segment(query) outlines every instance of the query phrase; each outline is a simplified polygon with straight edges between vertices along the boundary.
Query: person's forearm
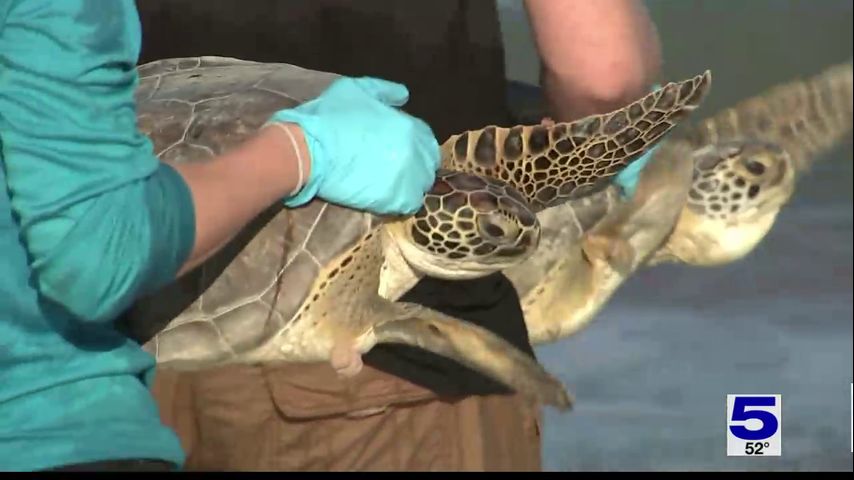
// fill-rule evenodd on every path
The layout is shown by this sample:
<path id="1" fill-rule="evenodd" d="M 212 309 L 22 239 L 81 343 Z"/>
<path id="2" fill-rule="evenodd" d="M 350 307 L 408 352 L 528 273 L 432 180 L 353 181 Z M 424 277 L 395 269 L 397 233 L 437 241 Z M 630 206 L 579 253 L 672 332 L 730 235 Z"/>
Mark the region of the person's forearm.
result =
<path id="1" fill-rule="evenodd" d="M 544 93 L 552 108 L 551 115 L 555 120 L 565 121 L 616 109 L 646 94 L 659 75 L 661 58 L 658 36 L 642 2 L 637 0 L 525 0 L 542 63 L 541 80 Z"/>
<path id="2" fill-rule="evenodd" d="M 60 304 L 81 320 L 91 322 L 109 322 L 137 298 L 171 282 L 212 255 L 259 213 L 294 190 L 298 182 L 297 155 L 286 133 L 276 127 L 268 127 L 235 149 L 207 162 L 179 164 L 162 164 L 150 175 L 138 181 L 132 181 L 40 217 L 36 211 L 24 207 L 17 210 L 28 227 L 24 232 L 32 258 L 36 281 L 45 297 Z M 309 174 L 309 157 L 303 150 L 304 178 Z M 22 180 L 11 184 L 26 190 L 29 183 Z M 292 127 L 299 146 L 304 144 L 297 128 Z"/>
<path id="3" fill-rule="evenodd" d="M 234 150 L 226 153 L 210 162 L 171 164 L 181 175 L 191 191 L 194 205 L 196 234 L 192 252 L 179 272 L 179 276 L 201 263 L 215 253 L 255 216 L 278 200 L 294 191 L 299 180 L 298 157 L 303 163 L 303 185 L 310 175 L 310 158 L 303 134 L 297 125 L 290 124 L 285 127 L 291 130 L 299 152 L 294 150 L 292 142 L 281 128 L 272 125 L 263 129 L 254 137 Z"/>

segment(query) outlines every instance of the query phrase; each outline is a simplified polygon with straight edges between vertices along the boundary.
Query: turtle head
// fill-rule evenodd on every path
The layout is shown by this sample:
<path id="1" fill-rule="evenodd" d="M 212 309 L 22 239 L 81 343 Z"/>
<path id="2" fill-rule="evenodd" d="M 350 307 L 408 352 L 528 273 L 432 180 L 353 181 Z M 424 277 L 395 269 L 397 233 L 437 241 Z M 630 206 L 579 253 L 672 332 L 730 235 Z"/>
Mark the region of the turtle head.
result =
<path id="1" fill-rule="evenodd" d="M 469 173 L 440 170 L 430 191 L 426 193 L 422 207 L 415 215 L 395 225 L 390 231 L 407 263 L 416 270 L 429 276 L 447 279 L 468 279 L 484 276 L 519 263 L 528 257 L 537 248 L 540 237 L 540 228 L 537 218 L 524 198 L 512 187 L 498 180 Z"/>
<path id="2" fill-rule="evenodd" d="M 787 152 L 777 145 L 756 140 L 743 140 L 718 143 L 695 152 L 695 168 L 693 182 L 689 195 L 689 204 L 708 217 L 734 223 L 741 221 L 754 220 L 759 216 L 776 213 L 789 199 L 793 193 L 796 175 L 793 163 Z"/>
<path id="3" fill-rule="evenodd" d="M 691 265 L 708 266 L 725 264 L 742 258 L 753 250 L 772 228 L 780 210 L 792 195 L 796 177 L 790 155 L 783 149 L 776 145 L 756 140 L 738 140 L 711 144 L 693 152 L 693 180 L 688 193 L 687 204 L 665 247 L 657 253 L 651 264 L 661 261 L 681 261 Z"/>

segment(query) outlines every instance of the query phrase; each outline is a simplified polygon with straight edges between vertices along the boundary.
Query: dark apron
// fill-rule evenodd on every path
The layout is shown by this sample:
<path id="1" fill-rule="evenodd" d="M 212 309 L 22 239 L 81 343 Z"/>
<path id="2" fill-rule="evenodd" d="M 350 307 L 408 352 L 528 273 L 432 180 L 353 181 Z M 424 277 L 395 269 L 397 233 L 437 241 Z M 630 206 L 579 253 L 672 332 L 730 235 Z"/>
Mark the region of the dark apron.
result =
<path id="1" fill-rule="evenodd" d="M 451 134 L 492 124 L 505 125 L 509 123 L 501 32 L 494 0 L 441 0 L 419 1 L 385 0 L 220 0 L 207 2 L 195 0 L 145 0 L 138 2 L 143 32 L 142 63 L 162 58 L 209 55 L 228 56 L 248 60 L 291 63 L 306 68 L 353 76 L 374 76 L 403 83 L 410 89 L 410 101 L 403 109 L 425 120 L 433 129 L 440 143 Z M 454 283 L 425 278 L 403 298 L 482 325 L 532 355 L 517 294 L 508 280 L 501 273 L 480 279 Z M 363 358 L 365 363 L 447 396 L 507 392 L 502 386 L 447 359 L 412 347 L 379 345 Z"/>

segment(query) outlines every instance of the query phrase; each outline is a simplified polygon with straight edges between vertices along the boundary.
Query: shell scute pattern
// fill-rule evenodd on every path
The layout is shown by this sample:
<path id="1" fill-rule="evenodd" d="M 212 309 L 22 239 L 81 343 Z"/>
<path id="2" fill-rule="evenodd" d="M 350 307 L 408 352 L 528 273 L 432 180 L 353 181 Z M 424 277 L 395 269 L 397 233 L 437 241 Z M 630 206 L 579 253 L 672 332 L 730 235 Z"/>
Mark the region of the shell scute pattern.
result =
<path id="1" fill-rule="evenodd" d="M 218 255 L 180 282 L 169 287 L 187 299 L 184 310 L 174 316 L 160 315 L 171 320 L 158 337 L 147 331 L 141 338 L 155 338 L 145 347 L 155 355 L 165 352 L 195 361 L 220 361 L 255 348 L 288 327 L 313 291 L 322 268 L 347 251 L 356 241 L 379 224 L 374 217 L 322 202 L 312 202 L 303 207 L 287 210 L 277 206 L 227 246 Z M 152 141 L 154 151 L 161 159 L 176 162 L 203 161 L 238 145 L 279 109 L 292 107 L 300 102 L 292 96 L 264 85 L 264 80 L 282 70 L 280 65 L 264 65 L 229 59 L 203 58 L 160 62 L 140 69 L 141 82 L 137 92 L 138 104 L 138 126 Z M 323 88 L 317 74 L 305 72 L 306 97 Z M 253 75 L 247 76 L 241 67 L 253 65 Z M 143 308 L 157 309 L 156 298 Z"/>

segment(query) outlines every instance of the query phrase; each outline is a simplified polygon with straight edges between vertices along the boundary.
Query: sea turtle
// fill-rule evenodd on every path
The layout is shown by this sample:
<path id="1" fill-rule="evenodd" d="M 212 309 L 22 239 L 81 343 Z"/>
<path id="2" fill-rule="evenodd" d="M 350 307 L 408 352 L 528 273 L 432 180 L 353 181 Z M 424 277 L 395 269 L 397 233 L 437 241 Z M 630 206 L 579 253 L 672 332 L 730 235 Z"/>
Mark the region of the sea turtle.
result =
<path id="1" fill-rule="evenodd" d="M 709 72 L 680 82 L 671 83 L 616 112 L 552 126 L 488 127 L 459 135 L 442 145 L 443 167 L 417 215 L 407 218 L 384 218 L 317 200 L 301 208 L 288 209 L 276 204 L 210 261 L 171 285 L 138 302 L 124 317 L 125 328 L 155 355 L 162 368 L 201 369 L 221 364 L 287 361 L 328 361 L 343 374 L 354 374 L 360 366 L 360 355 L 382 341 L 413 345 L 456 360 L 544 403 L 567 409 L 571 401 L 563 386 L 535 361 L 486 330 L 418 305 L 395 301 L 424 274 L 456 280 L 489 274 L 520 262 L 536 250 L 541 235 L 536 213 L 547 207 L 590 195 L 607 186 L 613 176 L 662 138 L 702 101 L 710 85 Z M 275 110 L 294 106 L 319 94 L 336 76 L 283 64 L 266 64 L 219 57 L 166 59 L 138 67 L 141 81 L 137 93 L 138 125 L 152 140 L 155 152 L 164 162 L 202 162 L 242 141 L 262 126 Z"/>
<path id="2" fill-rule="evenodd" d="M 640 177 L 637 191 L 630 201 L 623 200 L 614 186 L 590 196 L 565 203 L 538 214 L 543 234 L 537 254 L 506 270 L 506 274 L 519 292 L 532 343 L 540 344 L 566 338 L 588 324 L 629 276 L 639 268 L 669 262 L 681 262 L 695 266 L 715 266 L 739 260 L 753 250 L 771 229 L 779 212 L 791 198 L 797 181 L 816 159 L 851 133 L 852 123 L 852 63 L 831 66 L 809 78 L 783 83 L 692 125 L 686 124 L 663 141 Z"/>

